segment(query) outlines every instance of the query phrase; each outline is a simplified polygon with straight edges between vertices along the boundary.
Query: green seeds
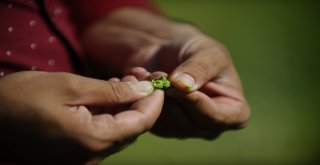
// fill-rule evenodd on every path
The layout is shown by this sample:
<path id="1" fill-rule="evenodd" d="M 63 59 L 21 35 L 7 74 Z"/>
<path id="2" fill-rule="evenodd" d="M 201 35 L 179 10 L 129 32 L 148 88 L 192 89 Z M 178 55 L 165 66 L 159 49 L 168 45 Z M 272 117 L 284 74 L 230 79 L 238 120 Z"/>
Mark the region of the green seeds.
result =
<path id="1" fill-rule="evenodd" d="M 161 76 L 161 77 L 153 79 L 151 81 L 155 89 L 166 89 L 170 87 L 171 85 L 170 81 L 167 79 L 167 76 Z"/>

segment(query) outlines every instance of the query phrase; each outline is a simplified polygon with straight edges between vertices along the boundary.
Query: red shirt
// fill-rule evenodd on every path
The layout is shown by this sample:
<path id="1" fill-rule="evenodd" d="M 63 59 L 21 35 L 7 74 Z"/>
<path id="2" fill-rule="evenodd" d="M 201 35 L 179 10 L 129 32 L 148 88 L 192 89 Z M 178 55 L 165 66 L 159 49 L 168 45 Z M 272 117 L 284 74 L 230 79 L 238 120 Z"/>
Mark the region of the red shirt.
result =
<path id="1" fill-rule="evenodd" d="M 76 73 L 78 72 L 77 68 L 80 68 L 79 59 L 81 60 L 82 51 L 76 34 L 79 29 L 86 26 L 110 12 L 121 7 L 128 6 L 138 7 L 154 11 L 155 9 L 150 2 L 144 0 L 64 0 L 0 0 L 0 7 L 0 77 L 13 72 L 27 70 L 38 70 L 54 72 L 58 71 Z"/>

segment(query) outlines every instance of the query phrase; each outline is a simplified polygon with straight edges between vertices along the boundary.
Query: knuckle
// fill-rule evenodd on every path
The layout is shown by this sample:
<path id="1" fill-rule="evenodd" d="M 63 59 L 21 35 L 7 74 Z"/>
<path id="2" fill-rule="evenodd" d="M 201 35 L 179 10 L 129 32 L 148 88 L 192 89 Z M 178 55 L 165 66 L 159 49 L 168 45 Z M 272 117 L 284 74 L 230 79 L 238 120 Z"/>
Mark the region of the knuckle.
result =
<path id="1" fill-rule="evenodd" d="M 93 152 L 98 152 L 104 149 L 105 145 L 99 140 L 93 137 L 92 136 L 92 132 L 91 132 L 84 128 L 74 127 L 73 131 L 72 129 L 71 131 L 69 127 L 67 130 L 69 131 L 65 131 L 63 134 L 68 137 L 66 139 L 67 141 L 68 139 L 72 146 L 73 145 L 86 152 L 90 152 L 95 153 Z"/>
<path id="2" fill-rule="evenodd" d="M 212 130 L 220 129 L 225 130 L 229 130 L 240 129 L 245 128 L 248 124 L 248 123 L 250 116 L 250 108 L 247 102 L 243 101 L 239 101 L 230 108 L 226 109 L 226 111 L 216 111 L 219 113 L 215 113 L 209 114 L 209 115 L 207 120 L 202 120 L 202 122 L 206 122 L 207 127 Z M 203 102 L 199 99 L 195 101 L 194 102 L 194 103 L 200 105 L 198 106 L 202 106 Z M 222 108 L 220 107 L 215 107 L 218 108 Z"/>
<path id="3" fill-rule="evenodd" d="M 238 127 L 239 128 L 243 128 L 247 127 L 250 117 L 250 107 L 247 102 L 242 102 L 241 106 L 240 107 L 241 110 L 240 111 L 238 125 L 237 123 Z"/>
<path id="4" fill-rule="evenodd" d="M 250 108 L 247 102 L 243 101 L 240 101 L 239 104 L 234 110 L 235 114 L 234 112 L 233 117 L 230 116 L 226 121 L 228 124 L 230 129 L 241 129 L 247 127 L 250 116 Z"/>
<path id="5" fill-rule="evenodd" d="M 145 117 L 144 116 L 143 123 L 143 127 L 142 125 L 143 131 L 145 131 L 151 129 L 154 123 L 154 122 L 151 121 Z"/>
<path id="6" fill-rule="evenodd" d="M 104 150 L 106 146 L 105 142 L 102 141 L 97 139 L 92 138 L 89 138 L 85 139 L 81 139 L 79 140 L 81 144 L 87 151 L 95 153 L 96 152 L 100 152 Z"/>
<path id="7" fill-rule="evenodd" d="M 200 107 L 198 108 L 204 107 L 204 104 L 206 104 L 206 100 L 202 99 L 203 98 L 198 97 L 195 95 L 189 95 L 189 97 L 188 95 L 189 99 L 191 102 L 195 107 Z"/>
<path id="8" fill-rule="evenodd" d="M 88 138 L 83 139 L 82 143 L 89 151 L 94 152 L 99 152 L 104 150 L 108 147 L 112 146 L 118 139 L 115 139 L 113 134 L 115 133 L 118 128 L 116 124 L 112 115 L 106 114 L 102 114 L 104 115 L 99 115 L 98 119 L 96 118 L 92 120 L 91 119 L 91 124 L 88 124 L 87 133 L 86 133 Z"/>
<path id="9" fill-rule="evenodd" d="M 139 117 L 136 119 L 137 133 L 141 133 L 151 128 L 152 126 L 145 115 L 141 114 L 140 117 Z"/>
<path id="10" fill-rule="evenodd" d="M 78 88 L 79 90 L 78 85 L 79 83 L 78 82 L 74 80 L 74 75 L 67 73 L 51 73 L 55 75 L 55 80 L 52 81 L 56 81 L 55 83 L 61 87 L 65 89 L 64 90 L 69 92 L 70 93 L 74 92 L 75 90 L 76 92 Z"/>
<path id="11" fill-rule="evenodd" d="M 140 116 L 136 118 L 136 124 L 131 125 L 134 126 L 136 126 L 136 130 L 135 128 L 137 134 L 140 134 L 152 128 L 153 124 L 153 123 L 146 115 L 142 114 L 140 114 Z"/>
<path id="12" fill-rule="evenodd" d="M 193 66 L 189 68 L 193 69 L 189 71 L 190 73 L 193 77 L 204 77 L 208 76 L 208 74 L 209 68 L 207 63 L 203 61 L 195 61 L 189 60 L 191 61 L 187 61 L 183 64 L 186 66 Z"/>
<path id="13" fill-rule="evenodd" d="M 104 94 L 107 100 L 108 100 L 112 103 L 114 103 L 121 102 L 123 98 L 121 97 L 127 93 L 125 88 L 124 87 L 113 82 L 109 82 L 104 91 L 105 94 Z"/>

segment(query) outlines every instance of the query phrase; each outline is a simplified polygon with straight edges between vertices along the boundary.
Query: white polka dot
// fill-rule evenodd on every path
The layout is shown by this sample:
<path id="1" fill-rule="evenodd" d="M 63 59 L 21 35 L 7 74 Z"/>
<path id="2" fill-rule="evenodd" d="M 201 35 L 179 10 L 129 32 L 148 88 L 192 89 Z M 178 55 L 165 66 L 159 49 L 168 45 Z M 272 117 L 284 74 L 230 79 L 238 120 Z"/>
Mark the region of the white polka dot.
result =
<path id="1" fill-rule="evenodd" d="M 54 17 L 55 16 L 58 16 L 62 14 L 63 12 L 64 11 L 60 8 L 56 8 L 53 12 Z"/>
<path id="2" fill-rule="evenodd" d="M 4 71 L 1 71 L 0 73 L 0 77 L 3 77 L 4 75 Z"/>
<path id="3" fill-rule="evenodd" d="M 36 50 L 37 44 L 35 43 L 31 43 L 30 46 L 30 48 L 34 50 L 35 48 Z"/>
<path id="4" fill-rule="evenodd" d="M 9 27 L 8 28 L 8 32 L 11 32 L 15 29 L 11 26 Z"/>
<path id="5" fill-rule="evenodd" d="M 31 20 L 30 19 L 29 24 L 31 27 L 35 26 L 36 22 L 35 20 Z"/>
<path id="6" fill-rule="evenodd" d="M 7 56 L 11 56 L 12 55 L 12 51 L 11 50 L 7 50 L 6 53 Z"/>
<path id="7" fill-rule="evenodd" d="M 54 43 L 56 41 L 56 37 L 54 36 L 50 36 L 48 39 L 49 44 L 50 43 Z"/>
<path id="8" fill-rule="evenodd" d="M 49 61 L 48 59 L 48 65 L 50 66 L 54 66 L 55 64 L 55 60 L 54 59 L 50 59 Z"/>
<path id="9" fill-rule="evenodd" d="M 33 71 L 37 70 L 37 67 L 36 66 L 33 66 L 29 69 Z"/>
<path id="10" fill-rule="evenodd" d="M 8 6 L 8 9 L 11 9 L 13 6 L 13 4 L 9 3 L 11 4 L 8 4 L 7 8 Z"/>

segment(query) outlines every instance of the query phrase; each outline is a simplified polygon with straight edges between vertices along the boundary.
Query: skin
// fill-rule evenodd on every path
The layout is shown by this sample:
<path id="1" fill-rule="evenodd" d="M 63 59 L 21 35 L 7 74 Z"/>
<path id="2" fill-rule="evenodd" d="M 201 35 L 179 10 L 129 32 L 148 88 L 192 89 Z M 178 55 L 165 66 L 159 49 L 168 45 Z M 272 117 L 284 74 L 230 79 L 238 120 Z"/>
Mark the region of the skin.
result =
<path id="1" fill-rule="evenodd" d="M 137 136 L 150 129 L 160 114 L 163 102 L 163 92 L 159 90 L 149 92 L 149 95 L 138 92 L 132 89 L 126 82 L 114 81 L 106 81 L 88 78 L 66 73 L 51 73 L 30 71 L 28 72 L 20 72 L 8 75 L 0 80 L 0 119 L 1 141 L 0 139 L 1 160 L 7 162 L 12 162 L 26 164 L 97 164 L 101 159 L 122 149 L 134 140 Z M 99 113 L 93 113 L 91 109 L 99 109 Z M 138 82 L 135 78 L 129 82 Z"/>
<path id="2" fill-rule="evenodd" d="M 195 137 L 207 139 L 212 139 L 225 130 L 242 128 L 246 123 L 249 117 L 249 107 L 243 94 L 241 83 L 227 51 L 222 45 L 213 39 L 203 34 L 191 25 L 174 21 L 160 15 L 138 9 L 128 8 L 121 8 L 84 28 L 81 35 L 82 43 L 87 55 L 85 60 L 92 73 L 96 73 L 104 78 L 116 75 L 130 74 L 122 78 L 112 78 L 106 81 L 64 73 L 51 73 L 31 71 L 15 73 L 0 79 L 0 129 L 2 134 L 0 141 L 1 160 L 26 164 L 89 164 L 96 164 L 103 158 L 124 148 L 137 136 L 151 129 L 153 133 L 161 136 L 182 138 Z M 127 82 L 136 82 L 147 79 L 151 73 L 162 75 L 168 73 L 169 79 L 174 87 L 166 92 L 165 103 L 163 91 L 157 90 L 148 95 L 133 90 Z M 178 78 L 182 74 L 186 74 L 193 77 L 192 84 L 186 84 Z"/>
<path id="3" fill-rule="evenodd" d="M 246 125 L 249 118 L 250 110 L 249 106 L 244 96 L 241 82 L 228 52 L 224 46 L 212 38 L 202 33 L 191 25 L 179 22 L 173 21 L 163 16 L 137 9 L 129 8 L 124 8 L 114 12 L 88 27 L 84 32 L 82 37 L 88 56 L 87 58 L 98 67 L 101 74 L 108 75 L 111 69 L 113 73 L 126 74 L 132 74 L 140 80 L 148 79 L 153 71 L 161 71 L 153 74 L 163 75 L 167 73 L 174 88 L 166 91 L 166 96 L 163 111 L 152 130 L 156 134 L 161 136 L 182 138 L 197 137 L 207 139 L 215 139 L 222 131 L 242 128 Z M 178 78 L 182 74 L 191 77 L 187 83 Z"/>

